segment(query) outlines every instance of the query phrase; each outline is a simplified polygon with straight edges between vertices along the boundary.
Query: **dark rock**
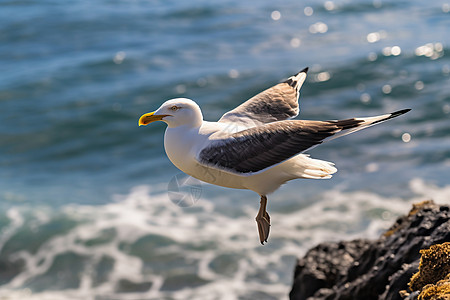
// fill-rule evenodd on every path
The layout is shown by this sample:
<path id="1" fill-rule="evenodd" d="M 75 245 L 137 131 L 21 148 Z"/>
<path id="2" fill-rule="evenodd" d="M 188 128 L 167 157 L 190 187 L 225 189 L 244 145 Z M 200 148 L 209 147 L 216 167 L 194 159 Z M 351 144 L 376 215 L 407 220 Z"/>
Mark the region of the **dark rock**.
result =
<path id="1" fill-rule="evenodd" d="M 295 271 L 294 282 L 290 295 L 290 299 L 307 299 L 311 300 L 328 299 L 382 299 L 399 300 L 405 298 L 400 295 L 400 291 L 408 289 L 408 283 L 412 275 L 418 270 L 420 255 L 419 251 L 432 245 L 450 241 L 450 206 L 436 205 L 431 200 L 414 205 L 409 214 L 398 219 L 394 225 L 377 240 L 358 240 L 343 242 L 321 244 L 308 251 L 306 255 L 298 261 Z"/>
<path id="2" fill-rule="evenodd" d="M 291 294 L 301 295 L 300 299 L 305 299 L 315 294 L 318 290 L 322 289 L 321 293 L 325 295 L 331 293 L 326 289 L 331 289 L 348 274 L 349 269 L 358 264 L 355 259 L 359 257 L 361 252 L 365 250 L 370 246 L 370 242 L 365 240 L 355 240 L 357 241 L 333 243 L 323 243 L 310 250 L 302 260 L 299 260 L 295 272 L 295 282 Z M 297 282 L 302 284 L 296 284 Z"/>
<path id="3" fill-rule="evenodd" d="M 391 283 L 386 289 L 381 298 L 382 299 L 391 300 L 395 299 L 399 299 L 396 293 L 399 287 L 403 286 L 403 290 L 406 292 L 408 284 L 410 280 L 413 275 L 417 270 L 419 266 L 419 261 L 416 261 L 410 264 L 406 264 L 402 265 L 402 268 L 392 275 L 389 279 Z M 407 298 L 410 299 L 417 299 L 415 298 Z"/>

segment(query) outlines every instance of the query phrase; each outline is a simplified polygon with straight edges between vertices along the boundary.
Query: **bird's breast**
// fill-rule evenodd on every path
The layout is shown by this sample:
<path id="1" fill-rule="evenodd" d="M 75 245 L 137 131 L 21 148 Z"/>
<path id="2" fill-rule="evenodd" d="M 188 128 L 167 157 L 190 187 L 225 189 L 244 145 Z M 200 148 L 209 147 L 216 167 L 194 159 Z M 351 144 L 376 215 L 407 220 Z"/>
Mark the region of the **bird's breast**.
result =
<path id="1" fill-rule="evenodd" d="M 189 175 L 205 182 L 221 186 L 240 189 L 244 188 L 241 177 L 222 171 L 202 165 L 197 160 L 197 153 L 208 141 L 210 134 L 204 134 L 196 132 L 193 130 L 182 130 L 175 128 L 167 128 L 164 139 L 165 150 L 167 155 L 173 164 L 180 170 Z"/>
<path id="2" fill-rule="evenodd" d="M 164 139 L 164 144 L 166 153 L 169 158 L 174 165 L 185 173 L 189 173 L 188 171 L 196 162 L 194 148 L 196 144 L 201 138 L 193 132 L 189 130 L 179 130 L 176 128 L 167 128 Z"/>

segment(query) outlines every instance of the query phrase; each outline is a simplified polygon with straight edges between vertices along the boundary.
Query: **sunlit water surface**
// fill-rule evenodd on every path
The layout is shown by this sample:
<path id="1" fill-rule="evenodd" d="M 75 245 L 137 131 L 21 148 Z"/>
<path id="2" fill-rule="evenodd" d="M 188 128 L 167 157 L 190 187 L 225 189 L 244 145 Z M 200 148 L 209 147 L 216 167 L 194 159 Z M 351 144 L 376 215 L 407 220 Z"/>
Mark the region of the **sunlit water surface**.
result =
<path id="1" fill-rule="evenodd" d="M 48 0 L 44 1 L 4 1 L 0 3 L 0 239 L 0 297 L 11 299 L 284 299 L 289 292 L 296 259 L 317 243 L 352 238 L 375 238 L 400 215 L 407 212 L 412 202 L 431 198 L 446 204 L 450 196 L 450 48 L 450 3 L 445 1 L 281 1 L 151 1 L 106 1 L 66 3 Z M 195 194 L 188 187 L 186 205 L 175 205 L 167 192 L 168 183 L 180 172 L 168 161 L 163 148 L 164 124 L 138 128 L 137 119 L 142 113 L 154 110 L 165 100 L 176 97 L 190 97 L 200 103 L 206 120 L 217 120 L 223 113 L 264 89 L 307 67 L 311 68 L 301 94 L 301 118 L 322 120 L 377 115 L 405 108 L 413 108 L 408 114 L 364 131 L 320 146 L 309 152 L 313 157 L 335 162 L 339 171 L 331 180 L 291 182 L 269 197 L 269 211 L 273 221 L 268 245 L 260 246 L 254 221 L 260 198 L 252 192 L 225 189 L 204 184 L 195 186 Z"/>

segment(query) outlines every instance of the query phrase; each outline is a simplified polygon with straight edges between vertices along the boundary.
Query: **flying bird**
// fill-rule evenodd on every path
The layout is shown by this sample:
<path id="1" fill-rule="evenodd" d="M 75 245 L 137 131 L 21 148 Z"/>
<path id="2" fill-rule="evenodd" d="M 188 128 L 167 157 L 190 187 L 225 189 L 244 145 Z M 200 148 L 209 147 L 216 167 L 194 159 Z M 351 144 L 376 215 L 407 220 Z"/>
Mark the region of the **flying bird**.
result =
<path id="1" fill-rule="evenodd" d="M 156 111 L 144 114 L 138 120 L 139 127 L 157 121 L 164 121 L 167 125 L 164 140 L 165 151 L 172 163 L 183 172 L 202 181 L 223 187 L 252 190 L 260 195 L 260 207 L 256 217 L 260 243 L 267 242 L 270 228 L 270 217 L 267 211 L 267 195 L 275 191 L 283 184 L 291 180 L 300 178 L 317 179 L 328 179 L 337 171 L 333 163 L 312 158 L 304 152 L 326 141 L 349 134 L 404 114 L 411 109 L 406 109 L 378 116 L 325 121 L 293 120 L 299 113 L 298 101 L 300 89 L 306 78 L 308 67 L 286 80 L 258 94 L 222 116 L 218 122 L 204 121 L 200 107 L 191 99 L 179 98 L 166 101 Z"/>

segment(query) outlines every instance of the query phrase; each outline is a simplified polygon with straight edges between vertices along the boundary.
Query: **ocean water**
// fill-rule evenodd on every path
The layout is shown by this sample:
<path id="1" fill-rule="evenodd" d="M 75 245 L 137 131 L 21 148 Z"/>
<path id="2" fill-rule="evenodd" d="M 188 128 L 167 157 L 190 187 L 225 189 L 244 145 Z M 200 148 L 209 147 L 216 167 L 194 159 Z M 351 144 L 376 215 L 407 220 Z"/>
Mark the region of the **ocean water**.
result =
<path id="1" fill-rule="evenodd" d="M 440 203 L 450 203 L 450 1 L 433 1 L 234 1 L 127 1 L 111 0 L 63 2 L 51 0 L 35 1 L 0 1 L 0 295 L 1 299 L 285 299 L 290 289 L 296 259 L 319 242 L 358 238 L 375 238 L 414 202 L 431 198 Z M 269 197 L 269 212 L 273 221 L 268 245 L 260 246 L 254 219 L 259 206 L 259 197 L 252 192 L 226 189 L 188 180 L 178 193 L 172 187 L 185 179 L 166 157 L 163 146 L 164 123 L 138 128 L 139 115 L 157 108 L 166 99 L 185 96 L 199 102 L 206 120 L 217 120 L 222 114 L 254 95 L 308 66 L 310 70 L 300 95 L 301 118 L 323 120 L 382 114 L 410 107 L 408 114 L 352 135 L 326 143 L 308 152 L 312 157 L 335 162 L 339 171 L 329 180 L 298 180 L 289 183 Z"/>

